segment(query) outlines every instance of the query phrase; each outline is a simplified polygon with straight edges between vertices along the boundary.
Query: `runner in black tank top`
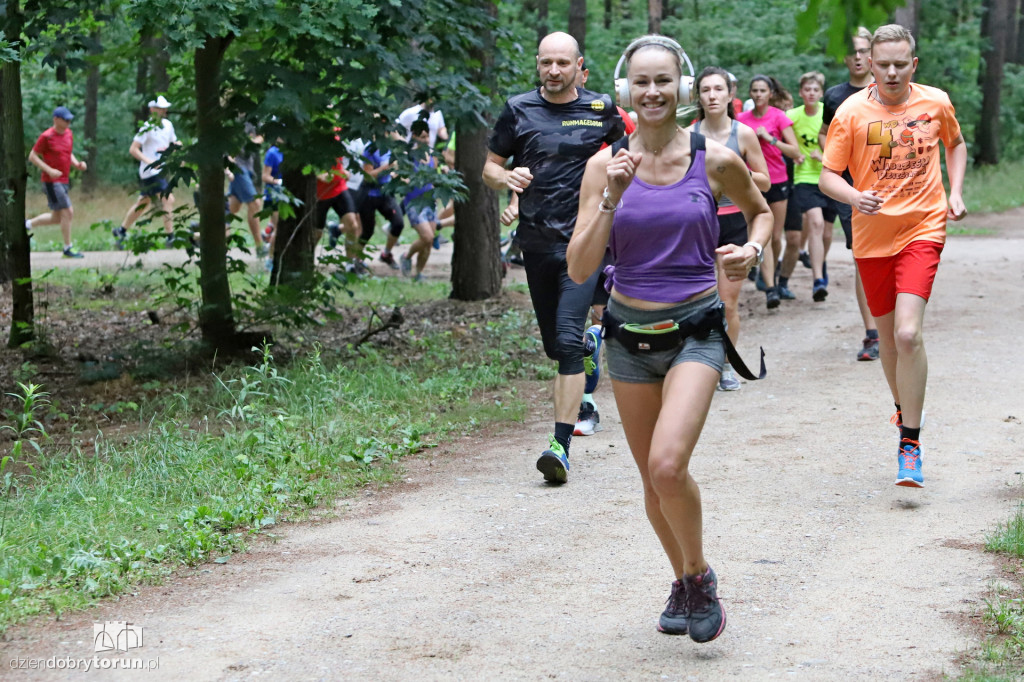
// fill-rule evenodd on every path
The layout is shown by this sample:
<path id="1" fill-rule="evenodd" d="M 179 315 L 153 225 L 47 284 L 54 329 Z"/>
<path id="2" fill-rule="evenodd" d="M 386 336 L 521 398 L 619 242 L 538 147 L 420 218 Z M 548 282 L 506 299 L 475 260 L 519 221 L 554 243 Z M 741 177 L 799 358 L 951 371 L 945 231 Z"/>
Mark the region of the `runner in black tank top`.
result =
<path id="1" fill-rule="evenodd" d="M 718 67 L 706 67 L 698 77 L 694 85 L 699 97 L 698 121 L 693 126 L 694 131 L 726 146 L 742 158 L 750 169 L 752 178 L 760 191 L 767 191 L 770 185 L 767 169 L 756 134 L 747 126 L 735 120 L 729 95 L 728 72 Z M 748 230 L 743 214 L 728 197 L 723 195 L 718 201 L 718 216 L 720 228 L 719 246 L 726 244 L 742 245 L 748 241 Z M 727 332 L 734 345 L 738 342 L 740 329 L 740 317 L 738 313 L 738 301 L 743 281 L 731 282 L 719 268 L 718 276 L 719 294 L 725 305 Z M 719 390 L 727 391 L 738 390 L 741 384 L 730 364 L 726 363 L 719 382 Z"/>

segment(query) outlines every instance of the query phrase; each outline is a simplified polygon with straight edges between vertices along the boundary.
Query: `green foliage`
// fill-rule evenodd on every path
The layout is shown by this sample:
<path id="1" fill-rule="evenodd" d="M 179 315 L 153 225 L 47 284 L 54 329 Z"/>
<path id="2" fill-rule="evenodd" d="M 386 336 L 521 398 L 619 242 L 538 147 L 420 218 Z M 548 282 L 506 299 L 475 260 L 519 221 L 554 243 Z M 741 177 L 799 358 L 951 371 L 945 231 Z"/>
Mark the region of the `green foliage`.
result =
<path id="1" fill-rule="evenodd" d="M 797 15 L 797 44 L 802 50 L 810 46 L 822 22 L 826 27 L 826 53 L 838 61 L 848 52 L 849 37 L 856 28 L 862 25 L 874 28 L 887 22 L 891 12 L 905 5 L 905 0 L 808 0 L 806 8 Z"/>
<path id="2" fill-rule="evenodd" d="M 1024 111 L 1024 65 L 1016 64 L 1005 64 L 1004 69 L 1004 78 L 1000 104 L 1001 152 L 1001 159 L 1019 159 L 1024 158 L 1024 121 L 1018 112 Z"/>
<path id="3" fill-rule="evenodd" d="M 521 418 L 523 404 L 509 380 L 530 378 L 542 356 L 530 316 L 513 311 L 480 323 L 466 323 L 458 331 L 407 331 L 404 352 L 380 351 L 365 345 L 357 354 L 342 348 L 323 355 L 317 348 L 288 368 L 276 364 L 266 348 L 255 365 L 220 373 L 213 388 L 182 391 L 160 414 L 138 414 L 146 429 L 123 443 L 97 435 L 95 453 L 46 447 L 33 475 L 20 477 L 10 491 L 7 529 L 0 539 L 0 631 L 29 614 L 84 606 L 138 582 L 158 579 L 177 565 L 227 560 L 253 536 L 334 500 L 361 485 L 390 481 L 399 459 L 475 429 L 480 422 Z M 493 400 L 476 397 L 484 389 Z"/>

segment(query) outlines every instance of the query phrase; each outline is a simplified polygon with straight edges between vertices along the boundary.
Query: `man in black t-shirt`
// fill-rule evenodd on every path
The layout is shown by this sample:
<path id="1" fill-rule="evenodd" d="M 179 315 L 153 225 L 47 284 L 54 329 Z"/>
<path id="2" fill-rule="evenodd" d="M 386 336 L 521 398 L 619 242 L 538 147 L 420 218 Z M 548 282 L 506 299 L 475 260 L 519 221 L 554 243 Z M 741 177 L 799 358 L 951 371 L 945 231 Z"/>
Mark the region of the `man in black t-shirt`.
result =
<path id="1" fill-rule="evenodd" d="M 826 90 L 822 100 L 823 108 L 823 122 L 819 137 L 821 148 L 825 148 L 828 129 L 839 106 L 852 95 L 873 82 L 873 78 L 870 68 L 870 49 L 872 33 L 863 27 L 859 27 L 852 37 L 851 43 L 852 51 L 843 59 L 850 73 L 849 82 L 836 85 Z M 855 267 L 855 289 L 859 308 L 866 331 L 861 347 L 856 356 L 859 361 L 870 361 L 878 359 L 878 332 L 874 319 L 869 310 L 858 270 Z M 845 234 L 847 249 L 852 249 L 852 209 L 849 205 L 837 202 L 839 218 Z M 847 171 L 842 174 L 852 185 L 852 179 Z"/>
<path id="2" fill-rule="evenodd" d="M 566 33 L 551 33 L 541 41 L 536 58 L 541 87 L 508 99 L 495 125 L 483 174 L 484 183 L 496 190 L 508 188 L 519 195 L 519 238 L 529 287 L 546 354 L 558 363 L 558 374 L 554 382 L 555 434 L 536 464 L 548 482 L 563 483 L 567 480 L 569 447 L 584 389 L 584 331 L 598 273 L 579 286 L 568 277 L 565 252 L 577 218 L 580 186 L 588 159 L 604 145 L 621 137 L 625 126 L 610 98 L 575 86 L 576 78 L 583 61 L 576 40 Z M 506 169 L 506 161 L 514 156 L 516 168 Z"/>

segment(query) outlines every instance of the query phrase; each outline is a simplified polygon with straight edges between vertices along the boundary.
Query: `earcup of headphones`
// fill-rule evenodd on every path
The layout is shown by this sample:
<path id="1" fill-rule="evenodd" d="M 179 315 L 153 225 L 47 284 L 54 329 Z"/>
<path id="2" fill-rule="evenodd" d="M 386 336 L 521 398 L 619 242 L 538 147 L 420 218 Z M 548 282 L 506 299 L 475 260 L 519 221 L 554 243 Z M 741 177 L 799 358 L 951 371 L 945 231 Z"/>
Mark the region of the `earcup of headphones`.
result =
<path id="1" fill-rule="evenodd" d="M 679 105 L 689 105 L 693 103 L 693 91 L 695 79 L 691 76 L 681 76 L 678 97 L 679 101 Z"/>
<path id="2" fill-rule="evenodd" d="M 615 89 L 618 106 L 625 108 L 631 107 L 631 102 L 630 97 L 628 80 L 625 78 L 615 78 Z"/>

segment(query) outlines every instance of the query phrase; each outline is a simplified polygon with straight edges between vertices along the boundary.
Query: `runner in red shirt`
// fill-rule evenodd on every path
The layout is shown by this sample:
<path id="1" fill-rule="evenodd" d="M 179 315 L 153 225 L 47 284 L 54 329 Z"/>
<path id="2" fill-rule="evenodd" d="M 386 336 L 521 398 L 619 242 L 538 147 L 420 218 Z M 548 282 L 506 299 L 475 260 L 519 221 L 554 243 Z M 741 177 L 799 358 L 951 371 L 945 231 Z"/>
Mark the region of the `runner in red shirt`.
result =
<path id="1" fill-rule="evenodd" d="M 329 227 L 329 248 L 333 250 L 341 236 L 345 234 L 345 252 L 350 261 L 347 267 L 348 271 L 363 274 L 368 271 L 361 258 L 359 242 L 360 226 L 355 202 L 347 186 L 348 171 L 344 168 L 345 158 L 338 157 L 334 166 L 331 170 L 317 176 L 317 197 L 314 240 L 318 243 L 325 227 Z M 332 207 L 341 221 L 341 226 L 327 223 L 327 214 Z"/>
<path id="2" fill-rule="evenodd" d="M 26 228 L 30 233 L 34 226 L 41 225 L 60 224 L 63 241 L 63 257 L 68 258 L 82 258 L 83 254 L 72 247 L 71 236 L 71 226 L 73 215 L 73 209 L 69 194 L 70 179 L 69 174 L 71 166 L 81 171 L 86 170 L 87 164 L 77 159 L 73 153 L 73 133 L 69 126 L 74 116 L 65 106 L 58 106 L 53 113 L 53 126 L 42 133 L 32 148 L 28 160 L 42 171 L 43 190 L 46 195 L 49 212 L 26 221 Z"/>

